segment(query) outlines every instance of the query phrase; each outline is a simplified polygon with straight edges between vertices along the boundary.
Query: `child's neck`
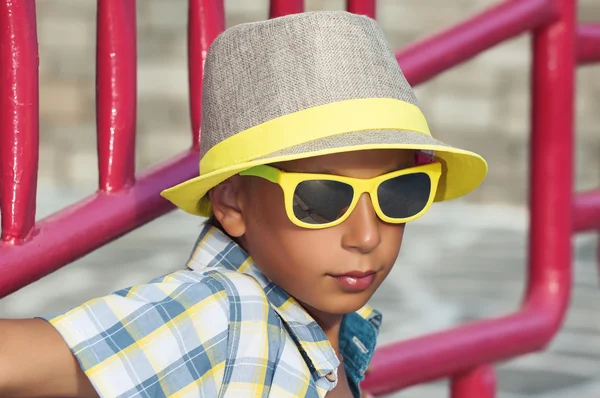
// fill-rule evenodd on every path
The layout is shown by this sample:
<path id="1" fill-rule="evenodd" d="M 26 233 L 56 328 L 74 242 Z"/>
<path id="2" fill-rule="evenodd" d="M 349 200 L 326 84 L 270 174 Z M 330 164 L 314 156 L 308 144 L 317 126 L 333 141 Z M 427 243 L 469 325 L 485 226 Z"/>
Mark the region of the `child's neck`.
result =
<path id="1" fill-rule="evenodd" d="M 339 358 L 340 358 L 339 347 L 339 334 L 343 317 L 343 315 L 333 314 L 328 314 L 310 307 L 306 308 L 309 313 L 317 323 L 321 327 Z"/>

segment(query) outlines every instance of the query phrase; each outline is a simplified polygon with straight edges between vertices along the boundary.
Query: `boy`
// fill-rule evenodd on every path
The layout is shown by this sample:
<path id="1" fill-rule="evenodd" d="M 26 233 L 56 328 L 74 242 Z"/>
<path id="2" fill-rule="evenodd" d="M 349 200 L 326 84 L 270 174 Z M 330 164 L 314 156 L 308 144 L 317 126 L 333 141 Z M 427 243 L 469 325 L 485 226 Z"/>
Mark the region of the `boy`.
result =
<path id="1" fill-rule="evenodd" d="M 487 172 L 486 162 L 477 154 L 450 147 L 432 138 L 413 94 L 375 21 L 345 12 L 319 12 L 293 15 L 263 22 L 238 25 L 219 36 L 211 47 L 205 65 L 200 176 L 163 192 L 164 196 L 187 213 L 211 217 L 203 229 L 185 270 L 91 301 L 64 314 L 42 320 L 0 321 L 0 396 L 207 397 L 360 397 L 359 385 L 373 354 L 381 316 L 366 303 L 390 271 L 398 255 L 406 223 L 424 215 L 432 203 L 464 195 L 478 186 Z"/>

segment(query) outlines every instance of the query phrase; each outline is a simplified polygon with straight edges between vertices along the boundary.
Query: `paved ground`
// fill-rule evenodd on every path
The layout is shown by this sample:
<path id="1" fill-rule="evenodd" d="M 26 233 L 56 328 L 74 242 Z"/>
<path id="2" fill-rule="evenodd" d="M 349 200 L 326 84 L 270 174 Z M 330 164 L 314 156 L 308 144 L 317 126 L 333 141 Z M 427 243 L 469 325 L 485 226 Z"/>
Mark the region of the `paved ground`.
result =
<path id="1" fill-rule="evenodd" d="M 385 321 L 381 336 L 382 343 L 441 329 L 470 320 L 502 314 L 515 309 L 519 304 L 524 280 L 526 216 L 521 209 L 467 205 L 463 201 L 436 206 L 426 217 L 410 226 L 397 266 L 372 302 L 384 312 Z M 172 213 L 18 292 L 0 301 L 0 317 L 23 317 L 63 310 L 84 300 L 129 285 L 143 282 L 154 276 L 177 269 L 184 261 L 200 227 L 200 220 L 177 213 Z M 499 398 L 600 398 L 600 285 L 594 262 L 596 237 L 592 235 L 575 238 L 575 287 L 572 306 L 563 329 L 546 352 L 526 356 L 498 366 Z M 409 389 L 393 396 L 403 398 L 448 397 L 446 382 L 439 382 Z M 42 201 L 40 213 L 44 215 L 75 199 L 72 194 L 42 190 L 40 197 L 52 199 Z"/>

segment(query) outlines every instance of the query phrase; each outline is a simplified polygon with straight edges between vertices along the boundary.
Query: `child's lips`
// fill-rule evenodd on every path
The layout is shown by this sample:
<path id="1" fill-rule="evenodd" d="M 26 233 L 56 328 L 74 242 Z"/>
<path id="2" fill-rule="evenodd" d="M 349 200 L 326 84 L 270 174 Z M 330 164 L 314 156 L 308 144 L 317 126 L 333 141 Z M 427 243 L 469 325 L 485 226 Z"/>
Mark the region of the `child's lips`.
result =
<path id="1" fill-rule="evenodd" d="M 375 271 L 354 271 L 346 273 L 337 275 L 331 275 L 341 286 L 343 290 L 355 292 L 358 291 L 362 291 L 368 288 L 374 282 L 375 278 Z"/>
<path id="2" fill-rule="evenodd" d="M 362 278 L 375 273 L 375 271 L 353 271 L 342 274 L 338 274 L 332 275 L 335 277 L 347 277 Z"/>

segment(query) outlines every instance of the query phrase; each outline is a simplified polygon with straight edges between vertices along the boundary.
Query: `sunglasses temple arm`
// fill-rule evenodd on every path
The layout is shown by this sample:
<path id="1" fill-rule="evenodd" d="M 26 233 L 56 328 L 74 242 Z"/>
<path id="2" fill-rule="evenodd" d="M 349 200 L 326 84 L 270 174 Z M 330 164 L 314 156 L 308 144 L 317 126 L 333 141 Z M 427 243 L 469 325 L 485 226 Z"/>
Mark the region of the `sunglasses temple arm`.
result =
<path id="1" fill-rule="evenodd" d="M 265 165 L 259 165 L 243 171 L 239 172 L 239 176 L 254 176 L 263 178 L 273 183 L 279 183 L 279 176 L 281 171 L 273 167 Z"/>

